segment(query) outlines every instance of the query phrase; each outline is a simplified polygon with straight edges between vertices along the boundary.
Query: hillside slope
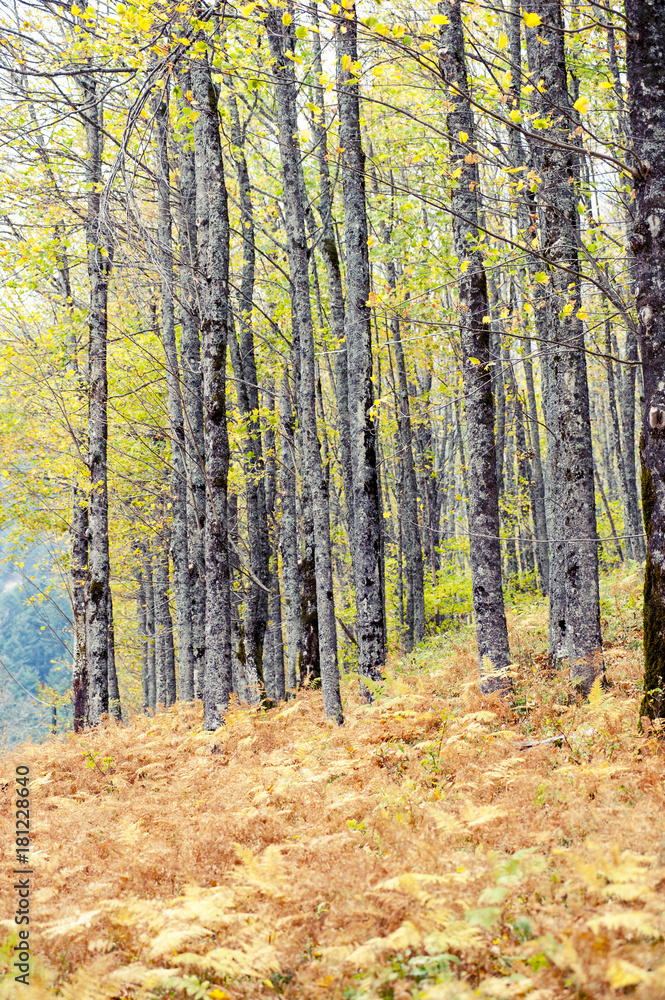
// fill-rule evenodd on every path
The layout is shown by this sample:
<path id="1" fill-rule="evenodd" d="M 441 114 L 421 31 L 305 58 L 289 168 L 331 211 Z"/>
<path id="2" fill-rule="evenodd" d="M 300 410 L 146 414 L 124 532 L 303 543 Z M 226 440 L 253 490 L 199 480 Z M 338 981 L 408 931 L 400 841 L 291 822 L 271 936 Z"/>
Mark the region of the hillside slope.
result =
<path id="1" fill-rule="evenodd" d="M 609 691 L 594 687 L 589 705 L 568 704 L 564 677 L 542 679 L 544 612 L 536 607 L 511 618 L 517 699 L 511 710 L 480 696 L 468 632 L 394 668 L 372 706 L 359 704 L 354 681 L 344 683 L 346 726 L 332 729 L 323 717 L 318 691 L 270 711 L 234 710 L 224 730 L 205 734 L 198 710 L 179 706 L 163 714 L 19 749 L 2 758 L 1 839 L 6 866 L 13 865 L 13 774 L 17 763 L 31 768 L 33 898 L 30 941 L 38 956 L 28 989 L 9 975 L 9 937 L 0 957 L 0 999 L 8 998 L 231 997 L 374 998 L 448 1000 L 471 997 L 598 998 L 628 993 L 643 1000 L 665 996 L 665 872 L 663 747 L 653 735 L 636 731 L 640 662 L 633 579 L 606 584 Z M 3 916 L 14 912 L 15 894 L 7 877 L 1 885 Z M 567 739 L 536 744 L 560 733 Z"/>

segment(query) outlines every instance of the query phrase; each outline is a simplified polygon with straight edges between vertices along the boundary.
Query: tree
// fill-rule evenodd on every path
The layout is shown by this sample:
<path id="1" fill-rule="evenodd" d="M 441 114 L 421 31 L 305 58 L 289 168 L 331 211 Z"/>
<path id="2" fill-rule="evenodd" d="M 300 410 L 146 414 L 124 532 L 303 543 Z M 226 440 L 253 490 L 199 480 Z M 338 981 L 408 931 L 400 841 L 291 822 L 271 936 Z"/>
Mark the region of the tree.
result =
<path id="1" fill-rule="evenodd" d="M 626 44 L 626 56 L 630 101 L 630 123 L 634 161 L 633 178 L 635 197 L 634 221 L 631 245 L 635 258 L 635 291 L 644 379 L 645 402 L 640 443 L 642 470 L 642 500 L 647 543 L 644 591 L 644 639 L 645 661 L 644 694 L 639 715 L 655 720 L 664 718 L 665 660 L 665 574 L 663 568 L 665 545 L 665 255 L 665 219 L 662 214 L 665 203 L 664 135 L 665 87 L 662 71 L 662 54 L 665 44 L 665 9 L 653 0 L 626 0 L 626 14 L 630 28 Z"/>

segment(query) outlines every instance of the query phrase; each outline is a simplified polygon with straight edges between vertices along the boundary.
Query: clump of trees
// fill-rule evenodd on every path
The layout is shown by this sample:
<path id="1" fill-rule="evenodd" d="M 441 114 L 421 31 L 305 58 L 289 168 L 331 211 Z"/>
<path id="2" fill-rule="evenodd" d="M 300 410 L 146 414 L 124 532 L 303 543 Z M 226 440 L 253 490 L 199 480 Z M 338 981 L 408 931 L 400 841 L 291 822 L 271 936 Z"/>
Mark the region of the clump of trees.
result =
<path id="1" fill-rule="evenodd" d="M 410 650 L 429 633 L 474 610 L 482 689 L 505 696 L 510 688 L 505 592 L 530 588 L 549 597 L 549 658 L 584 696 L 603 671 L 598 567 L 619 559 L 646 560 L 644 716 L 662 717 L 664 605 L 661 474 L 665 411 L 661 365 L 661 247 L 662 87 L 658 53 L 665 37 L 665 16 L 654 0 L 602 4 L 553 0 L 487 5 L 445 0 L 428 12 L 377 4 L 284 2 L 221 7 L 133 1 L 122 5 L 17 5 L 3 14 L 1 59 L 3 154 L 1 223 L 4 516 L 36 530 L 70 532 L 74 728 L 96 724 L 125 699 L 148 710 L 202 697 L 206 728 L 219 727 L 232 695 L 252 703 L 281 700 L 301 684 L 321 686 L 325 715 L 341 724 L 340 668 L 357 668 L 362 695 L 370 700 L 390 646 Z M 641 445 L 646 542 L 636 484 L 636 421 L 642 411 Z"/>

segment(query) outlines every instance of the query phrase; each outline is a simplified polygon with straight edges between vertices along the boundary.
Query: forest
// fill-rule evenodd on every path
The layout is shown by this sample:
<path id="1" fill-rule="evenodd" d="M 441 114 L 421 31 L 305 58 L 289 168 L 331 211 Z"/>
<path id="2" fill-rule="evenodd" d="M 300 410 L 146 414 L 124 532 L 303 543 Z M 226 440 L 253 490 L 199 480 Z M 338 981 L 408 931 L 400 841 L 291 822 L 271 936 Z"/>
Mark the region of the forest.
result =
<path id="1" fill-rule="evenodd" d="M 64 851 L 80 898 L 72 923 L 64 881 L 41 897 L 51 922 L 41 939 L 34 997 L 256 997 L 437 998 L 664 996 L 662 798 L 662 729 L 665 706 L 665 4 L 658 0 L 450 0 L 426 7 L 376 0 L 223 2 L 9 0 L 0 11 L 0 614 L 2 763 L 33 762 L 37 868 Z M 175 855 L 190 805 L 209 832 L 217 809 L 224 842 L 214 859 L 198 833 Z M 119 833 L 114 847 L 89 830 L 95 807 Z M 44 810 L 73 809 L 67 847 Z M 76 875 L 80 858 L 111 859 L 90 881 Z M 141 877 L 132 848 L 141 842 L 153 874 Z M 0 999 L 19 989 L 0 976 Z"/>

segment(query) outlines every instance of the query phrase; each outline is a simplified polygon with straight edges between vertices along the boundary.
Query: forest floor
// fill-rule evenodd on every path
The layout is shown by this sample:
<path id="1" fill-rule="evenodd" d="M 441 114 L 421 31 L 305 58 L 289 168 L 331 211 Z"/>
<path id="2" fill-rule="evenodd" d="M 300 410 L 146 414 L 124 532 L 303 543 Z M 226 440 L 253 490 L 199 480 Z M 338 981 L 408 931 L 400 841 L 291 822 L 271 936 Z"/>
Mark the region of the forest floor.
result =
<path id="1" fill-rule="evenodd" d="M 631 995 L 642 1000 L 665 997 L 665 747 L 653 734 L 637 728 L 642 668 L 640 574 L 625 569 L 605 578 L 602 586 L 608 689 L 595 686 L 588 704 L 571 703 L 565 677 L 545 671 L 546 607 L 525 599 L 510 617 L 515 696 L 512 708 L 479 694 L 472 630 L 433 640 L 426 650 L 392 665 L 373 705 L 360 704 L 355 680 L 344 681 L 346 725 L 335 729 L 323 718 L 320 693 L 310 691 L 271 711 L 233 710 L 223 731 L 205 733 L 200 711 L 180 705 L 157 716 L 20 748 L 0 760 L 0 843 L 8 872 L 0 890 L 3 916 L 11 917 L 17 903 L 12 881 L 15 765 L 31 768 L 32 852 L 31 946 L 36 957 L 29 987 L 13 982 L 8 936 L 0 954 L 0 1000 L 124 998 L 349 998 L 444 1000 L 526 997 L 530 1000 Z"/>

